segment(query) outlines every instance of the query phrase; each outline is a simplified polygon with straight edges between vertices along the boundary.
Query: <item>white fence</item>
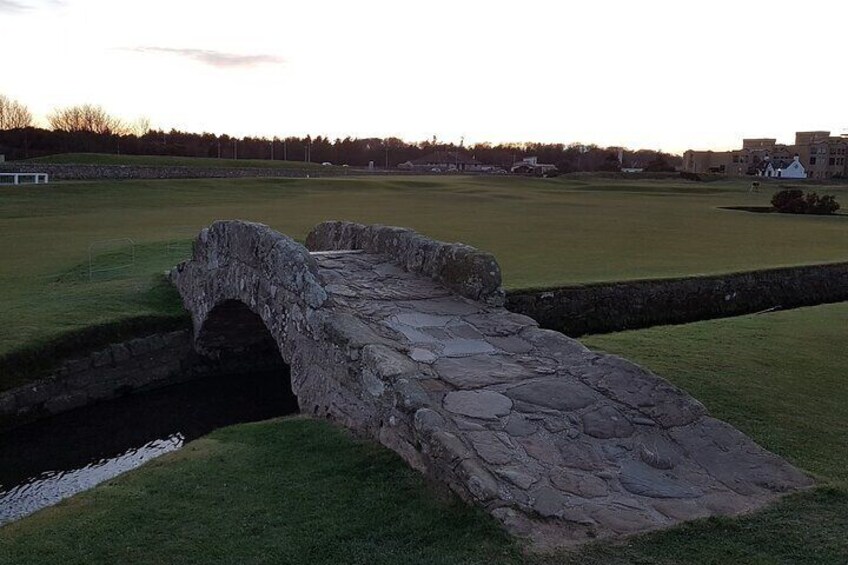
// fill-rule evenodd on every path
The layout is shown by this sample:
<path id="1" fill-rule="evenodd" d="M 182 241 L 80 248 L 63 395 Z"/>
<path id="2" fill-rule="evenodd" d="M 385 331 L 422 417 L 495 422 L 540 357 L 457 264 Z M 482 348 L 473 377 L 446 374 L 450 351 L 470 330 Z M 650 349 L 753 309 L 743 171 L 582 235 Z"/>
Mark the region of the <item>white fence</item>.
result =
<path id="1" fill-rule="evenodd" d="M 23 184 L 47 184 L 49 181 L 49 175 L 45 173 L 0 173 L 0 184 L 12 184 L 16 185 Z M 6 178 L 11 178 L 12 182 L 5 182 Z M 30 179 L 30 181 L 26 183 L 26 179 Z M 24 182 L 20 182 L 23 177 Z"/>

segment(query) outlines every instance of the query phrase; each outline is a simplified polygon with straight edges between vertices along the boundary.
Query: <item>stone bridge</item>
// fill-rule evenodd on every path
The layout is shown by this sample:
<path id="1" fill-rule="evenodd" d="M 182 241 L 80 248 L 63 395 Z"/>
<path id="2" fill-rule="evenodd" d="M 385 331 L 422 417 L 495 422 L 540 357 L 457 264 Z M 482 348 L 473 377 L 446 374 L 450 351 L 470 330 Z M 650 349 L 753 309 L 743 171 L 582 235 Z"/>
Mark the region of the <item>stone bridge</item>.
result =
<path id="1" fill-rule="evenodd" d="M 540 329 L 532 319 L 506 311 L 499 267 L 494 257 L 468 246 L 434 241 L 407 229 L 340 222 L 320 223 L 307 238 L 307 248 L 262 224 L 222 220 L 201 231 L 192 258 L 171 273 L 193 320 L 197 350 L 206 355 L 247 355 L 274 346 L 291 369 L 291 384 L 302 412 L 334 420 L 385 445 L 422 473 L 446 484 L 461 497 L 485 508 L 512 532 L 544 548 L 662 528 L 699 517 L 740 514 L 758 508 L 781 495 L 813 484 L 805 475 L 724 422 L 711 418 L 702 404 L 658 376 L 622 358 L 593 352 L 561 333 Z"/>

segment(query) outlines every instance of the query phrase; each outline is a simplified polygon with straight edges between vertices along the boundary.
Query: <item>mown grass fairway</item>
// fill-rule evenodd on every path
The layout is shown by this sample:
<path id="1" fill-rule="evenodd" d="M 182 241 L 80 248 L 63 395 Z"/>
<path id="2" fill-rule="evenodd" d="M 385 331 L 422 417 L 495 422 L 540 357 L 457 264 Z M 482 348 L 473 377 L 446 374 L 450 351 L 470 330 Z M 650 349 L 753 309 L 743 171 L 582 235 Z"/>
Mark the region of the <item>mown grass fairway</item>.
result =
<path id="1" fill-rule="evenodd" d="M 111 482 L 0 530 L 0 564 L 125 562 L 144 563 L 478 563 L 593 564 L 766 563 L 837 564 L 848 562 L 848 441 L 848 386 L 834 347 L 848 338 L 848 302 L 799 310 L 591 337 L 587 343 L 640 361 L 702 399 L 713 413 L 752 435 L 757 441 L 818 476 L 819 488 L 790 497 L 761 512 L 738 519 L 708 519 L 615 544 L 598 542 L 576 552 L 543 557 L 522 555 L 484 513 L 437 494 L 393 454 L 370 443 L 359 442 L 325 422 L 291 418 L 224 429 Z"/>
<path id="2" fill-rule="evenodd" d="M 71 330 L 145 314 L 178 314 L 179 304 L 154 278 L 187 256 L 192 236 L 215 219 L 238 218 L 262 222 L 299 239 L 323 219 L 343 219 L 408 226 L 439 239 L 465 242 L 493 252 L 501 262 L 507 287 L 537 287 L 579 282 L 674 276 L 747 270 L 764 267 L 848 260 L 848 217 L 805 217 L 720 210 L 718 206 L 766 204 L 776 183 L 765 183 L 762 194 L 747 194 L 748 182 L 700 183 L 671 180 L 542 179 L 446 176 L 429 177 L 144 181 L 59 183 L 43 186 L 0 187 L 0 355 Z M 116 270 L 103 270 L 126 264 L 127 242 L 103 243 L 115 238 L 131 238 L 136 246 L 133 265 Z M 826 187 L 844 202 L 848 206 L 847 188 Z"/>

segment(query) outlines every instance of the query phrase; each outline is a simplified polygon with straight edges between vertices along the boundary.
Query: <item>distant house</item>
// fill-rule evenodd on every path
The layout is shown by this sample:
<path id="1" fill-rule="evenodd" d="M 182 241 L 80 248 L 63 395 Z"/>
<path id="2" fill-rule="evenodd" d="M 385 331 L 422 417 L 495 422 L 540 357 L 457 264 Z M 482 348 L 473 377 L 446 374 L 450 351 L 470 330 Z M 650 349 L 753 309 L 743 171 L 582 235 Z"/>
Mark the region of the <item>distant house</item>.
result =
<path id="1" fill-rule="evenodd" d="M 514 163 L 510 170 L 512 173 L 521 174 L 526 174 L 545 175 L 552 172 L 556 172 L 557 170 L 556 166 L 552 164 L 546 164 L 538 163 L 538 157 L 527 157 L 516 163 Z"/>
<path id="2" fill-rule="evenodd" d="M 792 160 L 779 160 L 773 161 L 767 157 L 766 159 L 758 163 L 753 166 L 753 174 L 764 177 L 773 178 L 783 178 L 802 179 L 807 178 L 806 170 L 800 162 L 800 158 L 796 155 Z"/>
<path id="3" fill-rule="evenodd" d="M 752 168 L 757 176 L 766 177 L 776 177 L 776 171 L 771 161 L 769 160 L 765 160 L 755 164 Z"/>
<path id="4" fill-rule="evenodd" d="M 800 158 L 797 154 L 792 161 L 779 168 L 777 171 L 777 176 L 783 178 L 787 178 L 800 179 L 807 178 L 806 170 L 800 161 Z"/>
<path id="5" fill-rule="evenodd" d="M 402 169 L 432 172 L 483 172 L 491 169 L 473 157 L 458 151 L 438 151 L 417 159 L 399 164 L 398 167 Z"/>

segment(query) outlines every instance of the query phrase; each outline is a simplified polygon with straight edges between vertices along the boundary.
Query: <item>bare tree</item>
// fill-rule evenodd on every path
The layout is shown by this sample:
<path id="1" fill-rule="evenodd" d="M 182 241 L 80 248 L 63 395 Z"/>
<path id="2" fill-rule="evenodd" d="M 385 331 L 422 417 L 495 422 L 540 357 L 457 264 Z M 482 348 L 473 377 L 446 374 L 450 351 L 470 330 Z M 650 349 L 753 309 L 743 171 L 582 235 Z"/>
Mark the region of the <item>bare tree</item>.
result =
<path id="1" fill-rule="evenodd" d="M 32 125 L 33 117 L 31 113 L 25 105 L 4 95 L 0 94 L 0 130 L 6 130 L 30 127 Z"/>
<path id="2" fill-rule="evenodd" d="M 151 122 L 149 118 L 143 116 L 138 118 L 132 122 L 128 124 L 126 128 L 128 132 L 137 136 L 137 137 L 141 137 L 148 133 L 151 129 Z"/>
<path id="3" fill-rule="evenodd" d="M 48 121 L 53 129 L 71 132 L 89 132 L 101 134 L 125 135 L 130 129 L 120 119 L 109 114 L 99 105 L 84 104 L 58 109 L 48 116 Z"/>

